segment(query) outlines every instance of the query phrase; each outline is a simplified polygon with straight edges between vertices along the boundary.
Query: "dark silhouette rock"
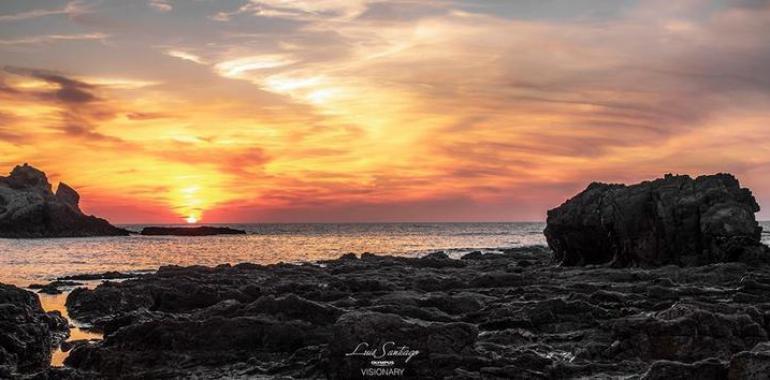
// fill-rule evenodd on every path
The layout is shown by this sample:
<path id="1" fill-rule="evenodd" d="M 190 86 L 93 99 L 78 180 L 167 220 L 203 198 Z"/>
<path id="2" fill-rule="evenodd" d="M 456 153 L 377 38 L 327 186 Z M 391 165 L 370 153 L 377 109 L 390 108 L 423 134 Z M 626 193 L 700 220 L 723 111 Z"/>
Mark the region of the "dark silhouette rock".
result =
<path id="1" fill-rule="evenodd" d="M 0 378 L 4 373 L 7 377 L 14 378 L 43 371 L 48 368 L 50 361 L 52 348 L 69 335 L 67 321 L 58 313 L 45 313 L 42 308 L 37 296 L 30 292 L 8 285 L 0 284 Z"/>
<path id="2" fill-rule="evenodd" d="M 67 281 L 81 281 L 102 280 L 125 279 L 130 278 L 139 277 L 140 275 L 136 273 L 123 273 L 115 271 L 108 271 L 110 272 L 99 273 L 83 274 L 67 276 L 58 277 L 57 280 L 66 282 Z"/>
<path id="3" fill-rule="evenodd" d="M 669 264 L 688 266 L 732 261 L 761 262 L 770 259 L 768 249 L 760 243 L 761 228 L 755 220 L 754 213 L 760 209 L 749 189 L 741 188 L 737 179 L 727 173 L 694 178 L 668 175 L 664 178 L 629 186 L 593 183 L 585 190 L 560 206 L 548 211 L 547 226 L 544 232 L 558 262 L 565 265 L 610 264 L 614 266 L 657 266 Z"/>
<path id="4" fill-rule="evenodd" d="M 105 220 L 83 214 L 78 205 L 80 196 L 70 187 L 62 183 L 54 195 L 45 173 L 26 164 L 22 166 L 16 166 L 8 177 L 0 177 L 0 237 L 11 238 L 71 237 L 88 236 L 102 236 L 127 235 L 128 231 L 112 226 Z"/>
<path id="5" fill-rule="evenodd" d="M 140 234 L 142 235 L 155 236 L 169 235 L 178 236 L 199 236 L 222 235 L 237 235 L 246 234 L 246 231 L 225 227 L 221 227 L 201 226 L 199 227 L 147 227 L 143 228 Z"/>
<path id="6" fill-rule="evenodd" d="M 78 193 L 74 189 L 62 182 L 59 185 L 55 194 L 56 198 L 62 202 L 71 206 L 79 211 L 79 203 L 80 197 Z"/>

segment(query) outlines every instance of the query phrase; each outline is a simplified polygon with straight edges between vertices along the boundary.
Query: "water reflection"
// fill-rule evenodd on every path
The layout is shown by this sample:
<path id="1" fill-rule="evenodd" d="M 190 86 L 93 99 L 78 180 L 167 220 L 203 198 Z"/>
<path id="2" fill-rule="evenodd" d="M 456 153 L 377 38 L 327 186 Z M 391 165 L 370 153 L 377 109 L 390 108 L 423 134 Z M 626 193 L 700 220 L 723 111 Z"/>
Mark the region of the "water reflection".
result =
<path id="1" fill-rule="evenodd" d="M 435 250 L 465 250 L 483 248 L 515 247 L 545 243 L 542 223 L 407 223 L 373 224 L 281 224 L 227 225 L 232 227 L 247 230 L 250 235 L 197 237 L 147 236 L 16 240 L 0 239 L 0 282 L 24 286 L 67 274 L 120 271 L 153 270 L 162 265 L 174 264 L 183 265 L 216 265 L 222 263 L 252 262 L 265 263 L 311 261 L 336 258 L 348 252 L 405 255 L 416 255 Z M 143 226 L 130 226 L 136 231 Z"/>
<path id="2" fill-rule="evenodd" d="M 70 335 L 67 341 L 85 340 L 94 339 L 99 340 L 103 338 L 102 334 L 82 329 L 76 322 L 70 319 L 65 305 L 66 299 L 69 292 L 65 292 L 61 294 L 53 295 L 38 293 L 44 311 L 59 311 L 69 321 L 70 327 Z M 61 347 L 58 347 L 52 352 L 51 365 L 57 367 L 62 366 L 65 359 L 70 353 L 62 351 Z"/>

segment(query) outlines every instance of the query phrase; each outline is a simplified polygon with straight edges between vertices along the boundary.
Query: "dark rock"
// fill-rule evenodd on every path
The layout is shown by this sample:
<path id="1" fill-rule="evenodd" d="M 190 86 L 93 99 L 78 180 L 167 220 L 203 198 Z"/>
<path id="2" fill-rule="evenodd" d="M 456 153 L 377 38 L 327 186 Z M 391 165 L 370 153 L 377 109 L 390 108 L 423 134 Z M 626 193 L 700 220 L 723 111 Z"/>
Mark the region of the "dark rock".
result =
<path id="1" fill-rule="evenodd" d="M 108 272 L 92 274 L 84 274 L 58 277 L 57 280 L 62 281 L 82 281 L 103 280 L 124 279 L 138 277 L 138 274 L 132 273 L 123 273 L 115 271 L 110 271 Z"/>
<path id="2" fill-rule="evenodd" d="M 42 285 L 44 284 L 32 284 L 27 287 L 30 289 L 41 289 L 47 287 L 54 287 L 58 288 L 63 287 L 71 287 L 80 286 L 84 284 L 76 281 L 60 280 L 54 280 L 48 284 Z"/>
<path id="3" fill-rule="evenodd" d="M 481 259 L 485 256 L 484 255 L 481 251 L 473 251 L 471 252 L 466 254 L 461 257 L 462 260 L 476 260 Z"/>
<path id="4" fill-rule="evenodd" d="M 199 236 L 222 235 L 246 234 L 246 231 L 225 227 L 199 226 L 201 227 L 147 227 L 143 228 L 140 234 L 142 235 L 157 236 L 165 235 L 184 236 Z"/>
<path id="5" fill-rule="evenodd" d="M 63 291 L 54 285 L 49 284 L 42 287 L 38 290 L 38 293 L 42 293 L 52 295 L 61 294 L 64 292 Z"/>
<path id="6" fill-rule="evenodd" d="M 366 255 L 359 260 L 349 256 L 316 264 L 249 264 L 183 267 L 166 265 L 155 272 L 121 282 L 107 282 L 91 290 L 75 289 L 66 302 L 71 315 L 104 331 L 104 341 L 76 344 L 66 364 L 95 378 L 360 378 L 367 368 L 405 368 L 404 378 L 506 379 L 511 378 L 561 379 L 582 378 L 688 378 L 733 373 L 746 377 L 763 369 L 770 325 L 770 302 L 767 297 L 770 266 L 723 263 L 683 268 L 672 265 L 648 269 L 599 266 L 574 267 L 554 265 L 545 247 L 530 247 L 483 255 L 483 259 L 454 260 L 439 255 L 427 259 Z M 375 347 L 391 341 L 421 351 L 408 363 L 394 355 L 393 366 L 375 367 L 371 358 L 344 355 L 364 340 Z M 522 261 L 532 264 L 521 268 Z"/>
<path id="7" fill-rule="evenodd" d="M 746 379 L 750 379 L 765 380 L 770 379 L 770 342 L 765 342 L 758 345 L 750 351 L 741 352 L 733 356 L 730 361 L 727 378 L 731 380 Z"/>
<path id="8" fill-rule="evenodd" d="M 625 354 L 647 360 L 655 360 L 659 359 L 690 362 L 713 357 L 726 357 L 737 352 L 750 349 L 760 342 L 768 340 L 767 332 L 746 314 L 725 315 L 704 310 L 692 305 L 679 304 L 653 315 L 641 315 L 615 322 L 612 327 L 615 339 L 620 341 Z"/>
<path id="9" fill-rule="evenodd" d="M 718 360 L 712 358 L 692 363 L 687 363 L 667 361 L 658 361 L 654 362 L 647 372 L 642 376 L 641 380 L 685 380 L 689 379 L 710 380 L 721 380 L 727 378 L 727 366 Z"/>
<path id="10" fill-rule="evenodd" d="M 719 174 L 695 178 L 668 175 L 664 178 L 629 186 L 593 183 L 585 190 L 560 206 L 548 211 L 547 226 L 544 232 L 549 245 L 554 251 L 556 261 L 564 265 L 608 264 L 615 266 L 658 266 L 668 264 L 687 266 L 742 260 L 749 262 L 767 262 L 770 257 L 767 247 L 760 244 L 761 230 L 753 215 L 760 209 L 749 190 L 741 187 L 731 174 Z"/>
<path id="11" fill-rule="evenodd" d="M 37 373 L 48 368 L 50 361 L 52 348 L 65 338 L 69 333 L 66 320 L 58 313 L 44 313 L 39 300 L 33 293 L 8 285 L 0 284 L 0 376 L 5 372 L 5 377 L 13 378 L 25 374 Z"/>
<path id="12" fill-rule="evenodd" d="M 128 231 L 112 226 L 105 220 L 83 214 L 78 206 L 79 196 L 73 189 L 64 184 L 60 184 L 56 194 L 52 193 L 51 186 L 43 172 L 25 164 L 22 166 L 16 166 L 8 177 L 0 177 L 0 237 L 9 238 L 29 238 L 128 235 Z"/>
<path id="13" fill-rule="evenodd" d="M 71 206 L 79 211 L 79 203 L 80 197 L 78 193 L 74 189 L 62 182 L 59 185 L 55 194 L 56 198 L 60 201 Z"/>

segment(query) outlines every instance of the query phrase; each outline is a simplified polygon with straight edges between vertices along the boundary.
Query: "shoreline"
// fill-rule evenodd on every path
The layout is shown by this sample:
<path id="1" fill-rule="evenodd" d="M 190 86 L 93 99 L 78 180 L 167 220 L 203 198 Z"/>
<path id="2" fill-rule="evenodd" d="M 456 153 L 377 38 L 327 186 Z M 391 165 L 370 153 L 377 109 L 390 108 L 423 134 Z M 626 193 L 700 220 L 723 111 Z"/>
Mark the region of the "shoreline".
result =
<path id="1" fill-rule="evenodd" d="M 770 303 L 760 295 L 770 288 L 770 266 L 723 263 L 695 267 L 611 268 L 605 266 L 561 267 L 553 264 L 550 252 L 543 247 L 507 250 L 500 254 L 472 253 L 459 260 L 437 253 L 419 258 L 370 255 L 348 255 L 314 264 L 249 264 L 180 267 L 167 266 L 140 278 L 102 285 L 90 290 L 74 290 L 69 313 L 105 332 L 105 341 L 74 345 L 67 363 L 81 372 L 120 378 L 113 368 L 128 368 L 139 377 L 152 377 L 163 373 L 181 377 L 229 377 L 267 376 L 348 378 L 371 368 L 372 357 L 347 355 L 363 342 L 382 351 L 383 344 L 392 341 L 400 348 L 388 361 L 390 373 L 403 369 L 406 378 L 483 375 L 492 378 L 508 378 L 514 372 L 538 378 L 586 376 L 641 376 L 670 361 L 680 370 L 703 367 L 694 361 L 711 358 L 717 371 L 729 371 L 738 354 L 748 355 L 769 340 Z M 396 353 L 421 351 L 406 362 Z M 152 352 L 163 364 L 140 353 Z M 712 335 L 713 328 L 726 332 Z M 684 327 L 696 325 L 696 332 Z"/>

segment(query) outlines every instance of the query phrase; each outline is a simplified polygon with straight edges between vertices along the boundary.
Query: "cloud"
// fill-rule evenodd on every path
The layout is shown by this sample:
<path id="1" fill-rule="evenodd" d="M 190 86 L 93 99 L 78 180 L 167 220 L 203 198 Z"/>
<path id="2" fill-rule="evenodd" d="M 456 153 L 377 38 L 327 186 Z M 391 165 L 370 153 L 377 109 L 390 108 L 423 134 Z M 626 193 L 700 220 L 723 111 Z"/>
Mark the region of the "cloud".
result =
<path id="1" fill-rule="evenodd" d="M 111 102 L 98 96 L 99 87 L 64 75 L 60 73 L 46 70 L 7 66 L 3 71 L 20 78 L 30 79 L 34 82 L 19 82 L 16 86 L 6 85 L 9 90 L 4 91 L 9 101 L 25 104 L 30 108 L 41 107 L 52 109 L 51 116 L 56 115 L 56 124 L 46 125 L 46 130 L 52 129 L 69 137 L 76 138 L 87 144 L 94 143 L 106 143 L 128 146 L 122 139 L 97 132 L 98 126 L 103 121 L 112 119 L 117 115 L 117 111 Z"/>
<path id="2" fill-rule="evenodd" d="M 83 1 L 70 1 L 63 8 L 47 9 L 36 9 L 12 14 L 0 15 L 0 22 L 5 21 L 19 21 L 32 19 L 54 15 L 68 15 L 72 17 L 89 12 L 89 8 L 84 6 Z"/>
<path id="3" fill-rule="evenodd" d="M 257 72 L 281 67 L 290 65 L 297 62 L 286 55 L 278 54 L 272 54 L 268 55 L 248 56 L 220 62 L 214 66 L 215 71 L 221 75 L 228 78 L 247 78 L 251 72 Z"/>
<path id="4" fill-rule="evenodd" d="M 103 41 L 110 37 L 108 34 L 102 33 L 82 33 L 80 34 L 56 34 L 27 37 L 15 39 L 0 39 L 0 46 L 4 45 L 8 46 L 19 45 L 27 45 L 38 44 L 53 43 L 65 41 L 92 41 L 94 40 Z"/>
<path id="5" fill-rule="evenodd" d="M 228 21 L 234 17 L 243 14 L 261 17 L 270 17 L 300 20 L 328 19 L 335 20 L 350 20 L 360 15 L 366 11 L 367 5 L 372 0 L 256 0 L 252 0 L 233 11 L 225 11 L 217 13 L 210 18 L 219 21 Z"/>
<path id="6" fill-rule="evenodd" d="M 199 64 L 206 64 L 206 62 L 200 57 L 194 54 L 186 52 L 181 50 L 176 50 L 172 49 L 165 52 L 169 56 L 180 59 L 185 60 Z"/>
<path id="7" fill-rule="evenodd" d="M 58 86 L 58 89 L 49 94 L 64 103 L 85 103 L 97 100 L 96 96 L 91 92 L 94 86 L 74 79 L 69 78 L 57 73 L 49 71 L 14 67 L 4 67 L 6 72 L 18 75 L 28 76 L 33 78 L 40 79 Z"/>
<path id="8" fill-rule="evenodd" d="M 172 10 L 173 10 L 173 6 L 171 5 L 170 1 L 166 0 L 149 0 L 148 2 L 148 6 L 152 8 L 154 10 L 160 12 L 168 12 Z"/>

